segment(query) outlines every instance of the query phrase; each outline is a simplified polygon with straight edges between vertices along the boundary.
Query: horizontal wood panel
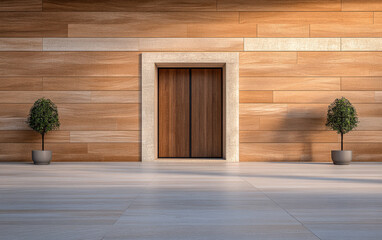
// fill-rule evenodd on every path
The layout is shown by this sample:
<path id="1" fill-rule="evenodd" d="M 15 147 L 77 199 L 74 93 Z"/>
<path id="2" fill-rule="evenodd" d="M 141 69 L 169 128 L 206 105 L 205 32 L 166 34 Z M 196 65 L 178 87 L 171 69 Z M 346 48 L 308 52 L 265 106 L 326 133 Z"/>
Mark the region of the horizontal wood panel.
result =
<path id="1" fill-rule="evenodd" d="M 337 98 L 345 97 L 349 99 L 353 103 L 375 103 L 376 101 L 375 96 L 375 92 L 371 91 L 273 91 L 273 99 L 275 103 L 325 103 L 329 104 Z"/>
<path id="2" fill-rule="evenodd" d="M 217 9 L 220 11 L 341 11 L 341 0 L 325 0 L 321 1 L 311 0 L 286 0 L 282 1 L 276 0 L 217 0 Z"/>
<path id="3" fill-rule="evenodd" d="M 42 77 L 0 77 L 0 91 L 38 91 L 43 89 L 43 84 Z"/>
<path id="4" fill-rule="evenodd" d="M 382 24 L 371 24 L 367 25 L 363 24 L 310 24 L 310 37 L 345 37 L 343 38 L 350 37 L 382 37 Z"/>
<path id="5" fill-rule="evenodd" d="M 382 90 L 382 77 L 342 77 L 341 80 L 341 90 L 357 90 L 361 91 L 366 90 Z"/>
<path id="6" fill-rule="evenodd" d="M 247 51 L 340 51 L 341 47 L 341 38 L 245 38 L 244 45 L 244 50 Z"/>
<path id="7" fill-rule="evenodd" d="M 40 38 L 0 38 L 0 51 L 41 51 L 42 49 L 42 39 Z"/>
<path id="8" fill-rule="evenodd" d="M 243 143 L 247 142 L 258 143 L 307 143 L 311 142 L 317 143 L 321 142 L 323 143 L 338 142 L 339 138 L 337 133 L 333 131 L 240 131 L 240 142 Z"/>
<path id="9" fill-rule="evenodd" d="M 343 0 L 342 3 L 342 10 L 345 11 L 382 11 L 382 5 L 381 1 L 377 0 L 366 0 L 362 1 L 354 0 Z"/>
<path id="10" fill-rule="evenodd" d="M 121 24 L 68 24 L 68 36 L 71 37 L 133 37 L 174 37 L 187 37 L 187 24 L 160 24 L 156 23 L 150 24 L 144 24 L 137 22 L 139 23 Z"/>
<path id="11" fill-rule="evenodd" d="M 345 143 L 351 143 L 349 142 L 355 143 L 359 142 L 360 143 L 382 143 L 382 131 L 353 131 L 344 135 L 344 139 Z"/>
<path id="12" fill-rule="evenodd" d="M 240 90 L 340 90 L 341 77 L 240 77 Z M 351 88 L 347 90 L 352 90 Z"/>
<path id="13" fill-rule="evenodd" d="M 26 131 L 26 130 L 22 131 L 0 131 L 0 142 L 3 143 L 41 143 L 41 135 L 38 133 L 31 130 Z M 70 135 L 68 131 L 52 131 L 45 135 L 45 139 L 44 139 L 46 143 L 58 142 L 62 143 L 69 142 L 70 140 Z"/>
<path id="14" fill-rule="evenodd" d="M 89 143 L 88 145 L 89 149 L 89 153 L 99 154 L 103 155 L 114 156 L 136 156 L 136 157 L 140 156 L 140 143 Z"/>
<path id="15" fill-rule="evenodd" d="M 47 91 L 72 91 L 76 90 L 83 91 L 91 91 L 102 90 L 106 91 L 117 90 L 140 90 L 140 82 L 139 77 L 43 77 L 43 89 Z M 6 81 L 7 77 L 3 79 Z M 0 81 L 2 81 L 1 77 Z"/>
<path id="16" fill-rule="evenodd" d="M 284 12 L 280 11 L 276 12 L 252 12 L 249 11 L 245 12 L 240 12 L 240 23 L 282 24 L 373 24 L 373 12 L 321 12 L 317 11 L 311 12 Z"/>
<path id="17" fill-rule="evenodd" d="M 140 139 L 141 132 L 139 131 L 71 131 L 70 134 L 70 142 L 140 142 L 141 137 Z"/>
<path id="18" fill-rule="evenodd" d="M 340 148 L 339 143 L 240 143 L 240 160 L 243 161 L 313 161 L 326 162 L 330 161 L 330 156 L 331 150 Z"/>
<path id="19" fill-rule="evenodd" d="M 382 76 L 382 56 L 381 52 L 297 52 L 242 52 L 240 55 L 240 76 Z"/>
<path id="20" fill-rule="evenodd" d="M 0 11 L 41 11 L 42 9 L 42 0 L 4 0 L 0 1 Z"/>
<path id="21" fill-rule="evenodd" d="M 257 24 L 226 24 L 228 23 L 220 24 L 210 24 L 207 23 L 203 24 L 187 24 L 187 36 L 190 37 L 247 37 L 257 37 Z"/>
<path id="22" fill-rule="evenodd" d="M 305 24 L 258 24 L 257 29 L 257 37 L 300 37 L 302 38 L 309 37 L 309 25 Z"/>
<path id="23" fill-rule="evenodd" d="M 143 0 L 139 1 L 131 0 L 121 0 L 99 1 L 90 2 L 86 0 L 67 0 L 63 1 L 59 0 L 43 0 L 43 11 L 89 11 L 102 12 L 109 11 L 113 12 L 122 11 L 216 11 L 216 0 L 185 0 L 181 1 L 173 0 Z"/>
<path id="24" fill-rule="evenodd" d="M 364 143 L 360 142 L 356 143 L 348 143 L 344 142 L 344 147 L 345 151 L 347 149 L 352 150 L 353 154 L 353 161 L 381 161 L 382 153 L 382 144 L 380 143 Z"/>
<path id="25" fill-rule="evenodd" d="M 0 52 L 0 75 L 7 76 L 93 76 L 139 76 L 139 54 L 135 52 L 51 52 Z"/>
<path id="26" fill-rule="evenodd" d="M 240 91 L 240 103 L 268 103 L 273 102 L 273 92 L 271 91 Z"/>

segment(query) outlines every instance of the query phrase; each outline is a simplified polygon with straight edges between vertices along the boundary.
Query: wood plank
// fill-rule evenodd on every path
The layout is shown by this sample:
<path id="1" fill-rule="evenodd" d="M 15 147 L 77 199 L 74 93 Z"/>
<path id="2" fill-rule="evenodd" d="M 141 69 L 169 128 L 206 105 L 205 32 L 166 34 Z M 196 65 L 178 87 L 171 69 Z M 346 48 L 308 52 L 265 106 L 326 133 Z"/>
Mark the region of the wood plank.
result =
<path id="1" fill-rule="evenodd" d="M 341 0 L 325 0 L 321 1 L 311 0 L 285 0 L 283 1 L 275 0 L 217 0 L 217 10 L 220 11 L 341 11 Z"/>
<path id="2" fill-rule="evenodd" d="M 322 12 L 318 11 L 312 12 L 298 12 L 294 11 L 288 12 L 249 12 L 239 12 L 240 23 L 247 23 L 270 24 L 373 24 L 373 12 Z"/>
<path id="3" fill-rule="evenodd" d="M 141 92 L 139 91 L 92 91 L 91 94 L 91 103 L 140 103 L 141 101 Z"/>
<path id="4" fill-rule="evenodd" d="M 342 3 L 342 11 L 373 11 L 377 12 L 378 11 L 382 11 L 382 5 L 381 1 L 377 0 L 370 0 L 360 1 L 362 2 L 355 0 L 343 0 Z"/>
<path id="5" fill-rule="evenodd" d="M 258 24 L 257 29 L 257 37 L 309 37 L 309 25 L 307 24 Z"/>
<path id="6" fill-rule="evenodd" d="M 271 91 L 240 91 L 240 103 L 268 103 L 273 102 L 273 92 Z"/>
<path id="7" fill-rule="evenodd" d="M 139 39 L 135 38 L 44 38 L 43 47 L 43 51 L 138 51 L 139 45 Z"/>
<path id="8" fill-rule="evenodd" d="M 240 77 L 240 90 L 340 90 L 341 77 Z M 347 90 L 352 90 L 351 88 Z"/>
<path id="9" fill-rule="evenodd" d="M 23 131 L 0 131 L 0 143 L 41 143 L 41 135 L 38 133 L 31 130 L 25 130 Z M 52 131 L 45 135 L 45 142 L 48 143 L 62 143 L 69 142 L 69 132 L 67 131 Z"/>
<path id="10" fill-rule="evenodd" d="M 140 157 L 140 143 L 90 143 L 89 142 L 88 147 L 89 148 L 88 153 L 95 154 L 97 154 L 109 156 L 117 156 L 136 157 Z"/>
<path id="11" fill-rule="evenodd" d="M 0 51 L 41 51 L 42 49 L 42 39 L 40 38 L 0 38 Z"/>
<path id="12" fill-rule="evenodd" d="M 71 131 L 70 134 L 70 142 L 89 142 L 87 143 L 96 142 L 103 142 L 107 143 L 114 142 L 140 142 L 141 140 L 140 141 L 141 132 L 139 131 Z"/>
<path id="13" fill-rule="evenodd" d="M 316 116 L 309 117 L 305 116 L 301 117 L 286 117 L 278 116 L 280 117 L 268 116 L 260 116 L 260 122 L 258 130 L 286 130 L 307 131 L 328 130 L 325 125 L 326 121 L 326 117 L 314 117 Z M 246 128 L 246 126 L 244 126 L 239 129 L 246 130 L 251 130 Z"/>
<path id="14" fill-rule="evenodd" d="M 240 109 L 240 116 L 245 116 L 243 115 L 252 116 L 261 116 L 272 115 L 285 116 L 287 113 L 288 108 L 287 110 L 288 105 L 286 104 L 279 104 L 263 103 L 265 104 L 259 103 L 252 103 L 248 104 L 241 104 L 239 105 Z"/>
<path id="15" fill-rule="evenodd" d="M 342 77 L 341 80 L 341 90 L 355 90 L 359 91 L 370 90 L 382 90 L 382 77 Z"/>
<path id="16" fill-rule="evenodd" d="M 189 69 L 159 69 L 158 74 L 158 127 L 159 131 L 158 136 L 158 157 L 190 157 L 190 74 Z"/>
<path id="17" fill-rule="evenodd" d="M 381 51 L 382 49 L 382 42 L 381 38 L 342 38 L 341 41 L 341 50 L 344 51 Z"/>
<path id="18" fill-rule="evenodd" d="M 382 144 L 380 143 L 346 143 L 345 141 L 344 145 L 344 149 L 352 150 L 353 152 L 353 161 L 381 161 L 382 151 Z"/>
<path id="19" fill-rule="evenodd" d="M 242 52 L 240 55 L 240 76 L 325 76 L 382 76 L 382 52 L 297 52 L 299 53 L 289 52 Z M 296 53 L 298 56 L 297 61 L 295 57 Z"/>
<path id="20" fill-rule="evenodd" d="M 311 161 L 326 162 L 331 161 L 330 154 L 331 154 L 331 150 L 340 148 L 339 143 L 240 143 L 240 160 L 243 161 Z"/>
<path id="21" fill-rule="evenodd" d="M 310 24 L 310 37 L 344 37 L 342 38 L 353 37 L 355 38 L 360 37 L 382 37 L 382 24 L 367 24 L 369 25 L 361 24 Z"/>
<path id="22" fill-rule="evenodd" d="M 360 117 L 382 117 L 382 104 L 354 104 L 355 109 L 356 107 L 357 112 Z"/>
<path id="23" fill-rule="evenodd" d="M 42 78 L 40 77 L 0 77 L 0 91 L 38 91 L 42 90 L 43 84 Z"/>
<path id="24" fill-rule="evenodd" d="M 135 52 L 0 52 L 0 75 L 5 76 L 78 76 L 106 76 L 110 77 L 115 76 L 139 76 L 139 53 Z"/>
<path id="25" fill-rule="evenodd" d="M 223 135 L 222 128 L 223 115 L 222 92 L 222 69 L 191 69 L 191 148 L 191 157 L 210 157 L 219 158 L 223 157 L 222 146 L 222 139 Z"/>
<path id="26" fill-rule="evenodd" d="M 260 117 L 251 116 L 245 115 L 240 115 L 239 118 L 239 129 L 242 130 L 258 130 L 260 127 Z"/>
<path id="27" fill-rule="evenodd" d="M 344 135 L 344 139 L 345 143 L 382 143 L 382 131 L 353 131 Z"/>
<path id="28" fill-rule="evenodd" d="M 273 99 L 275 103 L 324 103 L 329 104 L 337 98 L 345 97 L 349 99 L 353 103 L 375 103 L 376 101 L 375 96 L 375 92 L 371 91 L 273 91 Z"/>
<path id="29" fill-rule="evenodd" d="M 0 11 L 42 11 L 42 0 L 3 0 L 1 1 L 0 2 Z"/>
<path id="30" fill-rule="evenodd" d="M 139 41 L 139 47 L 140 51 L 195 51 L 199 52 L 206 51 L 243 51 L 243 38 L 140 38 Z"/>
<path id="31" fill-rule="evenodd" d="M 71 91 L 75 90 L 86 91 L 98 91 L 96 90 L 112 91 L 116 90 L 127 91 L 140 90 L 140 82 L 139 77 L 43 77 L 43 89 L 46 91 Z M 2 78 L 0 78 L 0 82 L 2 82 Z M 3 90 L 8 90 L 7 88 Z"/>
<path id="32" fill-rule="evenodd" d="M 68 24 L 68 37 L 74 37 L 72 38 L 81 37 L 122 37 L 169 37 L 187 37 L 187 24 L 161 24 L 155 23 L 149 24 L 145 24 L 138 22 L 135 22 L 127 24 Z"/>
<path id="33" fill-rule="evenodd" d="M 30 129 L 27 125 L 26 120 L 29 113 L 29 109 L 30 109 L 32 105 L 30 104 L 0 104 L 0 130 L 30 130 Z"/>
<path id="34" fill-rule="evenodd" d="M 91 103 L 91 93 L 84 91 L 0 91 L 0 103 L 21 103 L 32 104 L 38 99 L 44 97 L 51 100 L 56 103 Z"/>
<path id="35" fill-rule="evenodd" d="M 239 23 L 231 24 L 226 23 L 222 24 L 210 24 L 187 24 L 187 37 L 226 37 L 224 38 L 232 37 L 257 37 L 257 24 L 237 24 Z"/>
<path id="36" fill-rule="evenodd" d="M 356 130 L 363 131 L 381 131 L 382 129 L 382 124 L 381 117 L 365 117 L 359 116 L 359 123 L 356 129 Z"/>
<path id="37" fill-rule="evenodd" d="M 249 142 L 258 143 L 328 143 L 332 142 L 336 143 L 339 139 L 338 134 L 333 131 L 240 131 L 240 143 L 251 143 Z"/>
<path id="38" fill-rule="evenodd" d="M 73 131 L 77 130 L 82 131 L 99 131 L 122 130 L 140 130 L 140 104 L 59 104 L 58 109 L 60 116 L 61 125 L 60 130 L 66 130 Z"/>
<path id="39" fill-rule="evenodd" d="M 244 45 L 244 50 L 247 51 L 341 51 L 341 38 L 245 38 Z"/>
<path id="40" fill-rule="evenodd" d="M 90 2 L 86 0 L 68 0 L 64 1 L 58 0 L 43 0 L 43 11 L 83 11 L 104 12 L 108 11 L 113 12 L 144 11 L 216 11 L 216 0 L 185 0 L 181 1 L 173 0 L 144 0 L 140 1 L 130 0 L 118 0 L 100 1 Z"/>

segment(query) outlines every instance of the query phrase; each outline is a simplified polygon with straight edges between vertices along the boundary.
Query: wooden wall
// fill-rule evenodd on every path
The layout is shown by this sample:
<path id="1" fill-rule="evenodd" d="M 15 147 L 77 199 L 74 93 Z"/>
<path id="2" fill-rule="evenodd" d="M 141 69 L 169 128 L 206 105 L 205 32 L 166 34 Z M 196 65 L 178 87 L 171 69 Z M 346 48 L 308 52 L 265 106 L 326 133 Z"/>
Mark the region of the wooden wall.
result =
<path id="1" fill-rule="evenodd" d="M 62 123 L 60 131 L 48 134 L 46 147 L 54 152 L 53 161 L 140 161 L 140 53 L 147 51 L 155 51 L 240 52 L 240 161 L 330 161 L 330 150 L 339 148 L 339 137 L 324 126 L 327 105 L 337 97 L 347 96 L 357 108 L 361 122 L 357 130 L 345 136 L 345 148 L 354 150 L 355 161 L 382 161 L 382 1 L 376 0 L 200 0 L 96 0 L 1 0 L 0 5 L 0 161 L 30 161 L 31 149 L 39 149 L 39 136 L 28 129 L 25 122 L 30 107 L 37 98 L 44 96 L 57 103 Z"/>

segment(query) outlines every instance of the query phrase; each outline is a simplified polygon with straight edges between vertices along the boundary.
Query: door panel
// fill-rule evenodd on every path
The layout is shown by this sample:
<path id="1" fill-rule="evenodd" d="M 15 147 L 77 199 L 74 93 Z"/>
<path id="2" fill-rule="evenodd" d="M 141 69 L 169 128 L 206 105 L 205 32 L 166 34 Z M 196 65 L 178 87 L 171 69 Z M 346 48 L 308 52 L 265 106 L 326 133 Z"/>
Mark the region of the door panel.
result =
<path id="1" fill-rule="evenodd" d="M 222 69 L 191 69 L 191 157 L 222 157 Z"/>
<path id="2" fill-rule="evenodd" d="M 190 157 L 190 88 L 189 69 L 159 69 L 158 72 L 159 76 L 158 81 L 158 116 L 159 114 L 158 125 L 159 132 L 158 141 L 158 157 Z"/>

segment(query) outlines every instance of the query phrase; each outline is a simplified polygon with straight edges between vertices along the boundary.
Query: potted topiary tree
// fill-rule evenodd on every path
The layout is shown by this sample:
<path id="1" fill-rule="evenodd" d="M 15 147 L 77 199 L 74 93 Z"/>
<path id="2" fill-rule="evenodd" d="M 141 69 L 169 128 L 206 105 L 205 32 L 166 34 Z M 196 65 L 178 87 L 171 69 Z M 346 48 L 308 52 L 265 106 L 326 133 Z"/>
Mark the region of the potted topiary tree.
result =
<path id="1" fill-rule="evenodd" d="M 42 138 L 42 150 L 32 150 L 32 159 L 35 164 L 49 164 L 51 160 L 52 156 L 52 151 L 46 151 L 44 147 L 44 138 L 46 134 L 50 131 L 58 129 L 60 125 L 58 113 L 56 105 L 49 99 L 39 98 L 34 104 L 30 110 L 30 113 L 28 117 L 27 122 L 30 128 L 37 132 L 41 134 Z"/>
<path id="2" fill-rule="evenodd" d="M 352 151 L 348 150 L 343 150 L 343 135 L 353 130 L 358 124 L 358 119 L 356 110 L 350 102 L 349 100 L 344 97 L 339 99 L 335 99 L 335 101 L 329 105 L 327 115 L 327 119 L 326 126 L 330 127 L 332 130 L 337 131 L 337 133 L 341 135 L 341 150 L 332 150 L 331 155 L 332 160 L 334 164 L 342 165 L 346 165 L 350 163 L 352 159 Z"/>

